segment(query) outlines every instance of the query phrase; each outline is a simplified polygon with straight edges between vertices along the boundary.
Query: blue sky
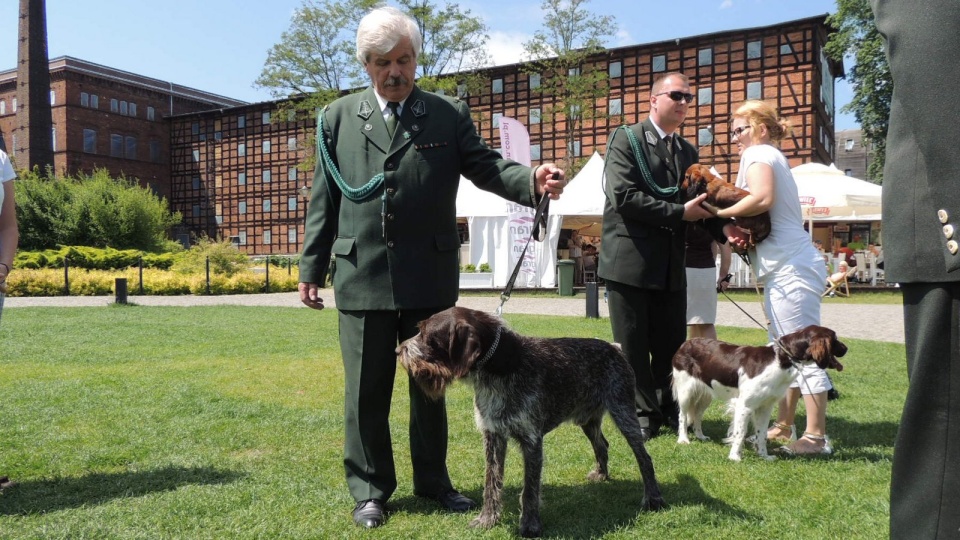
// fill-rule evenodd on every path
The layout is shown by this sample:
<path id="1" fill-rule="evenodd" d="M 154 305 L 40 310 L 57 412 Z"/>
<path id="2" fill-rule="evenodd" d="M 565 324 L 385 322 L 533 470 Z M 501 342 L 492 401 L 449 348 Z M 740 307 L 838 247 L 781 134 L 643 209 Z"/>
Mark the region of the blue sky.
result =
<path id="1" fill-rule="evenodd" d="M 302 0 L 171 0 L 151 2 L 143 0 L 47 0 L 49 55 L 73 57 L 250 102 L 272 99 L 267 91 L 251 86 L 261 71 L 269 48 L 280 40 L 281 33 L 288 28 L 294 9 L 302 5 Z M 835 12 L 834 0 L 593 0 L 586 6 L 594 13 L 615 16 L 619 26 L 608 46 L 612 47 L 654 42 L 734 29 L 761 26 Z M 490 31 L 490 52 L 498 64 L 519 62 L 523 41 L 528 41 L 543 19 L 539 0 L 461 0 L 456 3 L 484 20 Z M 6 0 L 10 9 L 0 20 L 0 71 L 16 67 L 17 19 L 13 12 L 15 0 Z M 851 91 L 844 81 L 838 81 L 836 96 L 838 108 L 851 100 Z M 851 115 L 838 115 L 837 129 L 858 128 Z"/>

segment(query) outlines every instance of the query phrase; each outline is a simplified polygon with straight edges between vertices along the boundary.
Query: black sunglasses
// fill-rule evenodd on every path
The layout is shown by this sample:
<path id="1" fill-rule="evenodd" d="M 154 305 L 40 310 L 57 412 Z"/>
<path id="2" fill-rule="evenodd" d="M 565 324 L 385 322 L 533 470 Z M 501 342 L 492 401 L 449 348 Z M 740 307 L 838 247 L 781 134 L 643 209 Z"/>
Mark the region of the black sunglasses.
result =
<path id="1" fill-rule="evenodd" d="M 668 95 L 671 100 L 678 102 L 684 100 L 688 103 L 692 103 L 695 97 L 693 94 L 675 90 L 676 91 L 665 92 L 661 92 L 655 96 Z"/>
<path id="2" fill-rule="evenodd" d="M 748 125 L 747 126 L 743 126 L 735 128 L 730 132 L 730 139 L 739 138 L 743 131 L 744 131 L 751 128 L 753 126 Z"/>

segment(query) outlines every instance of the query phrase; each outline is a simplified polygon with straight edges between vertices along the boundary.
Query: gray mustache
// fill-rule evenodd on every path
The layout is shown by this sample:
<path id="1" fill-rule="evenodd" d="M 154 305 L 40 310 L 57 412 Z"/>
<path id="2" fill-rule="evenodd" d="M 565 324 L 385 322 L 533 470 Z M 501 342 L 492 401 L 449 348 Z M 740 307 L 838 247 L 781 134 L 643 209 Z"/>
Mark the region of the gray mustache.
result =
<path id="1" fill-rule="evenodd" d="M 405 86 L 409 84 L 409 80 L 402 76 L 397 77 L 389 77 L 383 86 L 387 87 L 400 86 Z"/>

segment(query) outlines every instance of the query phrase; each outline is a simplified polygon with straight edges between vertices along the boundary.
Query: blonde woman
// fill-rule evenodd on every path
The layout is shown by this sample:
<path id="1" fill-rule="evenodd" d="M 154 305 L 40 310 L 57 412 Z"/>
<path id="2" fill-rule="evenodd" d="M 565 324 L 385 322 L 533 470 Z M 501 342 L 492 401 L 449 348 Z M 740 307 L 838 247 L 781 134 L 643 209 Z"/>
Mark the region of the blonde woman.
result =
<path id="1" fill-rule="evenodd" d="M 766 315 L 771 322 L 769 332 L 771 340 L 820 322 L 820 296 L 827 278 L 822 258 L 810 241 L 809 235 L 804 229 L 797 187 L 785 157 L 777 146 L 789 132 L 789 123 L 780 117 L 775 107 L 764 101 L 748 100 L 735 110 L 731 124 L 731 141 L 736 143 L 741 158 L 736 185 L 751 193 L 730 208 L 719 210 L 718 217 L 750 216 L 769 211 L 771 218 L 771 234 L 751 251 L 750 258 L 759 282 L 764 285 Z M 827 393 L 832 387 L 826 372 L 814 365 L 801 371 L 779 406 L 777 420 L 768 432 L 768 439 L 789 442 L 781 451 L 790 454 L 830 454 L 832 450 L 826 432 Z M 806 426 L 802 436 L 797 440 L 794 419 L 797 404 L 802 394 L 807 413 Z M 746 247 L 745 238 L 729 237 L 730 242 L 741 249 Z"/>
<path id="2" fill-rule="evenodd" d="M 4 151 L 0 149 L 0 315 L 2 315 L 3 301 L 6 290 L 6 280 L 11 268 L 18 241 L 18 232 L 15 209 L 13 182 L 15 175 L 10 160 Z M 15 484 L 6 476 L 0 475 L 0 491 Z"/>

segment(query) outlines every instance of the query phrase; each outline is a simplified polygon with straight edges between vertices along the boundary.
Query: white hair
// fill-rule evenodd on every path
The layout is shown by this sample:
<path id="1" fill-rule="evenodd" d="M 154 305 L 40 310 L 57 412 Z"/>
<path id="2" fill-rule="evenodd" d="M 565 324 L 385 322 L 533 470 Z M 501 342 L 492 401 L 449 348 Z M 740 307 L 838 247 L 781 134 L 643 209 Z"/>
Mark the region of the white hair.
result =
<path id="1" fill-rule="evenodd" d="M 356 57 L 362 64 L 366 64 L 372 54 L 384 55 L 393 49 L 402 38 L 406 37 L 410 39 L 415 57 L 419 57 L 422 49 L 422 37 L 416 21 L 408 15 L 396 8 L 387 6 L 378 8 L 371 11 L 361 19 L 357 30 Z"/>

